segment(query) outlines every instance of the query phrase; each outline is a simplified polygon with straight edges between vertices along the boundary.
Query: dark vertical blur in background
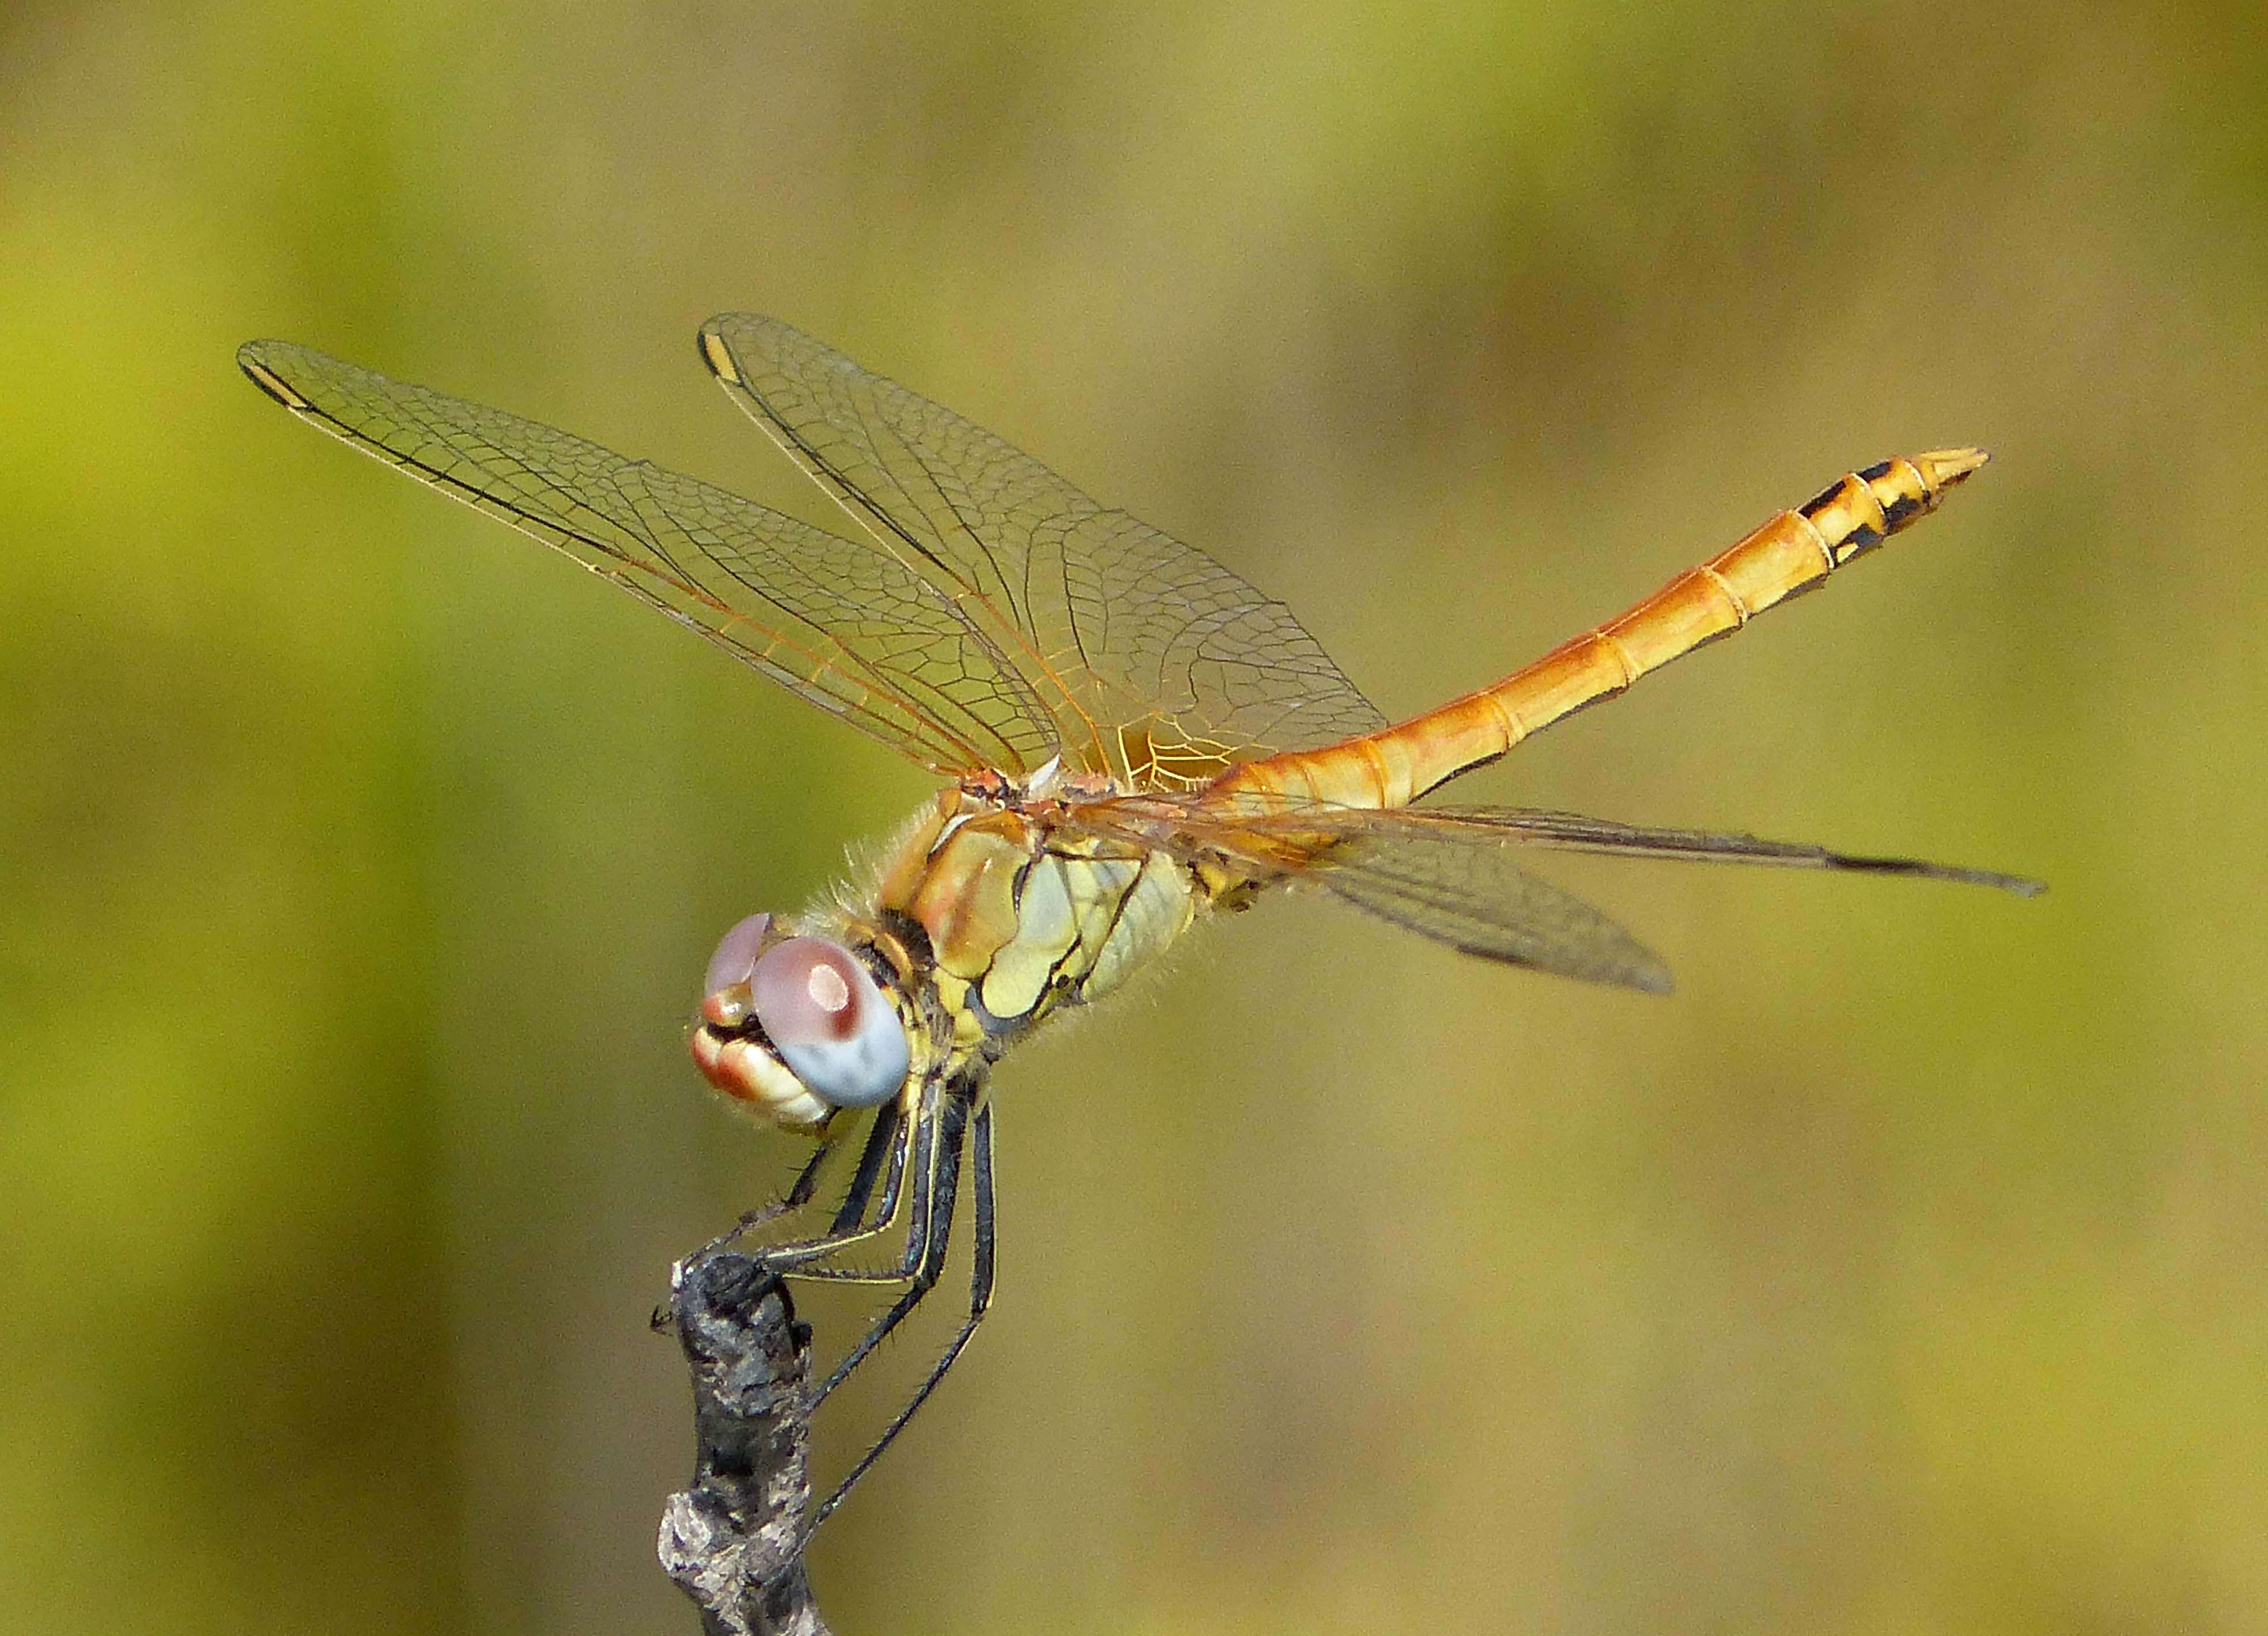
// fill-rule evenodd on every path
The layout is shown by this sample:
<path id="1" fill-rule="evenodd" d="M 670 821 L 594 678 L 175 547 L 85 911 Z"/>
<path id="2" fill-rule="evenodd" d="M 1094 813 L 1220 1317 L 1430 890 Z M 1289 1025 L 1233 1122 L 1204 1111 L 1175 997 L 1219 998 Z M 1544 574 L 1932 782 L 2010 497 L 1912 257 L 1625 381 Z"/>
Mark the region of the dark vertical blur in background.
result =
<path id="1" fill-rule="evenodd" d="M 274 334 L 549 421 L 824 519 L 694 360 L 696 324 L 733 306 L 774 312 L 970 415 L 1279 594 L 1389 713 L 1415 709 L 1532 657 L 1856 464 L 1939 443 L 1987 444 L 1996 464 L 1941 515 L 1827 591 L 1536 742 L 1460 794 L 1940 855 L 2050 877 L 2041 902 L 1889 883 L 1617 864 L 1561 869 L 1672 958 L 1682 987 L 1665 1001 L 1491 970 L 1302 900 L 1219 926 L 1145 991 L 1025 1050 L 1001 1076 L 1004 1297 L 961 1373 L 814 1552 L 822 1602 L 844 1632 L 2234 1632 L 2268 1629 L 2268 969 L 2261 479 L 2268 409 L 2268 34 L 2254 5 L 1866 4 L 1075 6 L 33 4 L 0 21 L 0 1627 L 29 1632 L 681 1632 L 692 1618 L 651 1564 L 654 1518 L 688 1459 L 680 1370 L 644 1322 L 671 1262 L 777 1178 L 784 1152 L 704 1101 L 681 1038 L 711 940 L 749 909 L 798 905 L 927 791 L 925 779 L 556 558 L 298 427 L 238 378 L 233 346 Z M 828 1421 L 837 1459 L 910 1383 L 926 1333 Z M 811 1305 L 838 1341 L 858 1310 Z"/>

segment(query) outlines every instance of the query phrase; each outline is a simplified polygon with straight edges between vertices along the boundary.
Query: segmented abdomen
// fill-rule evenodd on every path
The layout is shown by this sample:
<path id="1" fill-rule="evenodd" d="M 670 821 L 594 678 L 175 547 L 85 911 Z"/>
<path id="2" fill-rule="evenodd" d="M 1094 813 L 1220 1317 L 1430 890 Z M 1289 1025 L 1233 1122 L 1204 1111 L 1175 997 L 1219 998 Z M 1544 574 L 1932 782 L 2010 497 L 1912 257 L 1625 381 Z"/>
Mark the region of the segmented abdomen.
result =
<path id="1" fill-rule="evenodd" d="M 1800 509 L 1781 512 L 1719 556 L 1688 570 L 1622 615 L 1568 642 L 1504 679 L 1389 729 L 1317 750 L 1287 753 L 1241 765 L 1211 787 L 1224 796 L 1280 795 L 1367 809 L 1403 805 L 1450 777 L 1495 759 L 1540 729 L 1626 689 L 1642 675 L 1741 627 L 1757 613 L 1822 581 L 1831 572 L 1933 510 L 1944 494 L 1986 462 L 1982 450 L 1950 449 L 1888 460 L 1845 476 Z"/>

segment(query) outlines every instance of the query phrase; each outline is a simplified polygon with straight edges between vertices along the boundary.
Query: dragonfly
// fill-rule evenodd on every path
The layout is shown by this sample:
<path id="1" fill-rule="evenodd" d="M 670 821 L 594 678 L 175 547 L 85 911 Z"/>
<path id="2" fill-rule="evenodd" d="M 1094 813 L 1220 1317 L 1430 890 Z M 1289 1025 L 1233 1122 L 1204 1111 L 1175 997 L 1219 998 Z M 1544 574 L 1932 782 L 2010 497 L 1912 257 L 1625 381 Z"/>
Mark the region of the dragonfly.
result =
<path id="1" fill-rule="evenodd" d="M 996 1282 L 992 1067 L 1048 1019 L 1116 992 L 1200 921 L 1300 883 L 1471 956 L 1597 983 L 1667 992 L 1666 964 L 1607 915 L 1528 871 L 1521 860 L 1539 849 L 1926 877 L 2034 894 L 2039 884 L 2007 874 L 1709 831 L 1655 827 L 1543 810 L 1418 802 L 1454 779 L 1806 590 L 1927 515 L 1987 457 L 1959 447 L 1885 460 L 1847 474 L 1608 621 L 1491 684 L 1395 723 L 1368 701 L 1289 611 L 1207 554 L 1082 491 L 996 435 L 776 319 L 733 312 L 701 326 L 698 356 L 728 395 L 856 525 L 840 534 L 571 434 L 276 340 L 246 343 L 239 364 L 272 400 L 320 430 L 556 548 L 944 781 L 856 883 L 796 914 L 751 914 L 724 935 L 708 967 L 689 1050 L 703 1075 L 726 1100 L 814 1143 L 785 1194 L 740 1226 L 807 1210 L 836 1153 L 850 1169 L 832 1215 L 758 1252 L 783 1276 L 888 1286 L 895 1296 L 810 1396 L 823 1401 L 940 1282 L 964 1185 L 971 1202 L 971 1272 L 966 1310 L 921 1384 L 810 1518 L 823 1522 L 934 1391 L 986 1315 Z"/>

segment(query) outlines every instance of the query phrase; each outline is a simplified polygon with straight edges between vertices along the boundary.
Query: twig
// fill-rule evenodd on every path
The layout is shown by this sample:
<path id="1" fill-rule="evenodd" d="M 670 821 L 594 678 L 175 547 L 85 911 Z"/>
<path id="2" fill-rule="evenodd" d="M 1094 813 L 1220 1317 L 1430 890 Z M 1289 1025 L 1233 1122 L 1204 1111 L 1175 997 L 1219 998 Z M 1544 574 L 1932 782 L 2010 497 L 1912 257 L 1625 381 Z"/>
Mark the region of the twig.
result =
<path id="1" fill-rule="evenodd" d="M 814 1606 L 801 1557 L 809 1500 L 809 1430 L 805 1405 L 811 1336 L 808 1327 L 797 1323 L 785 1288 L 777 1276 L 744 1255 L 711 1251 L 680 1266 L 669 1310 L 692 1373 L 697 1456 L 692 1486 L 670 1498 L 662 1520 L 658 1552 L 666 1573 L 700 1606 L 708 1636 L 831 1636 Z"/>

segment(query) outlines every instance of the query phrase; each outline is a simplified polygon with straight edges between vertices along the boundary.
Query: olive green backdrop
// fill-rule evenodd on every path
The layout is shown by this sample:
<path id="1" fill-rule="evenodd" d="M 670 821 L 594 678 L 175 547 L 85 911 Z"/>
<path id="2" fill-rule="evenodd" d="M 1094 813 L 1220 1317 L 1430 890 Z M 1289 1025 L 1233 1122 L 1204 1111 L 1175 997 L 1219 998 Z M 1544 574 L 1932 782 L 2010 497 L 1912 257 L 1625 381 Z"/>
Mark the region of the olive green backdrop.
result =
<path id="1" fill-rule="evenodd" d="M 1411 711 L 1526 661 L 1856 465 L 1933 444 L 1985 444 L 1996 463 L 1940 516 L 1828 590 L 1530 745 L 1460 794 L 1932 855 L 2048 877 L 2040 902 L 1897 883 L 1574 861 L 1559 870 L 1671 957 L 1682 987 L 1664 1001 L 1492 970 L 1305 899 L 1217 927 L 1144 991 L 1024 1050 L 1000 1076 L 1003 1296 L 961 1372 L 814 1552 L 821 1603 L 848 1632 L 2111 1632 L 2268 1628 L 2268 979 L 2261 457 L 2268 425 L 2268 29 L 2242 4 L 666 5 L 31 4 L 0 20 L 0 1618 L 22 1632 L 685 1632 L 694 1618 L 651 1564 L 658 1507 L 689 1460 L 681 1371 L 645 1320 L 671 1262 L 778 1177 L 784 1149 L 709 1105 L 681 1041 L 711 941 L 749 909 L 797 905 L 927 792 L 924 778 L 553 556 L 298 427 L 238 378 L 235 344 L 278 334 L 551 422 L 826 518 L 705 378 L 690 338 L 711 311 L 773 311 L 967 413 L 1281 595 L 1387 710 Z M 930 1331 L 828 1416 L 838 1463 L 913 1380 Z M 814 1302 L 822 1341 L 842 1342 L 858 1309 Z"/>

